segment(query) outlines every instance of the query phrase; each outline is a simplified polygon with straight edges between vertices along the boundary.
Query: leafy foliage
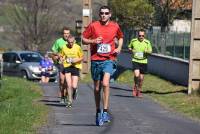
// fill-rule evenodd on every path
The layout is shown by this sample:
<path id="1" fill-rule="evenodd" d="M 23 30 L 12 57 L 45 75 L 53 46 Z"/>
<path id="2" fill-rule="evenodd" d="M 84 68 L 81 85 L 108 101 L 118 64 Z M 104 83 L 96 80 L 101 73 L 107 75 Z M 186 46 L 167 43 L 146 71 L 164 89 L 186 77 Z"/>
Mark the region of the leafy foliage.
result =
<path id="1" fill-rule="evenodd" d="M 0 47 L 5 48 L 8 50 L 15 50 L 19 49 L 26 50 L 37 50 L 43 52 L 49 50 L 56 38 L 59 38 L 62 27 L 65 26 L 69 27 L 72 31 L 72 33 L 75 33 L 75 20 L 82 20 L 82 0 L 1 0 L 0 9 L 0 26 L 1 24 L 0 31 L 2 27 L 4 32 L 0 33 Z M 93 19 L 98 19 L 98 12 L 99 7 L 106 4 L 108 0 L 92 0 Z M 5 19 L 8 18 L 9 22 Z"/>
<path id="2" fill-rule="evenodd" d="M 110 0 L 109 3 L 109 4 L 111 7 L 113 12 L 113 16 L 118 22 L 119 23 L 124 27 L 130 27 L 135 29 L 144 28 L 148 28 L 152 23 L 153 16 L 154 10 L 153 6 L 150 4 L 149 4 L 147 0 Z"/>

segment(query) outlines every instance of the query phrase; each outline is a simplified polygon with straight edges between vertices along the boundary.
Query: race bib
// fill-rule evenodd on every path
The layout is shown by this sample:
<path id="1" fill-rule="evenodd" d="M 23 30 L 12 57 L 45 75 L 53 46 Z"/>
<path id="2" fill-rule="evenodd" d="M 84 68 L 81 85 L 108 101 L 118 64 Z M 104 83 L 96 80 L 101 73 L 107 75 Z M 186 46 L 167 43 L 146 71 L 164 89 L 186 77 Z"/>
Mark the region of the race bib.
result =
<path id="1" fill-rule="evenodd" d="M 66 60 L 70 65 L 72 63 L 73 59 L 74 58 L 67 58 Z"/>
<path id="2" fill-rule="evenodd" d="M 142 59 L 144 57 L 144 53 L 142 52 L 136 52 L 135 55 L 136 58 Z"/>
<path id="3" fill-rule="evenodd" d="M 111 52 L 111 45 L 109 44 L 98 44 L 97 47 L 97 53 L 102 54 L 106 54 Z"/>

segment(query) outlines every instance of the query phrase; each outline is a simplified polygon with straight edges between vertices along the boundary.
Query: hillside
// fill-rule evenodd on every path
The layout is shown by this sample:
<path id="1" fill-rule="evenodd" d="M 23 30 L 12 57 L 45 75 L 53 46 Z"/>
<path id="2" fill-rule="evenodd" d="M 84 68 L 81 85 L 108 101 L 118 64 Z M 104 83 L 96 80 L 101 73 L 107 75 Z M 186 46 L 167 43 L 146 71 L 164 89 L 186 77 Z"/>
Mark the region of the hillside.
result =
<path id="1" fill-rule="evenodd" d="M 75 32 L 75 21 L 77 20 L 81 20 L 82 18 L 82 1 L 84 0 L 48 0 L 48 2 L 58 2 L 59 5 L 55 5 L 57 9 L 56 11 L 55 9 L 56 18 L 55 18 L 58 22 L 57 26 L 58 28 L 57 32 L 55 32 L 55 38 L 57 38 L 59 30 L 65 25 L 71 28 L 73 32 L 74 30 Z M 15 40 L 8 38 L 14 36 L 14 34 L 15 33 L 11 32 L 8 33 L 7 29 L 10 28 L 10 25 L 3 13 L 3 6 L 8 3 L 17 3 L 19 0 L 0 0 L 0 48 L 11 49 L 17 49 L 16 45 L 15 44 Z M 98 16 L 97 12 L 99 8 L 101 5 L 105 5 L 107 0 L 92 0 L 93 18 L 97 20 Z M 53 37 L 52 41 L 48 41 L 50 42 L 49 44 L 53 43 L 54 39 Z"/>

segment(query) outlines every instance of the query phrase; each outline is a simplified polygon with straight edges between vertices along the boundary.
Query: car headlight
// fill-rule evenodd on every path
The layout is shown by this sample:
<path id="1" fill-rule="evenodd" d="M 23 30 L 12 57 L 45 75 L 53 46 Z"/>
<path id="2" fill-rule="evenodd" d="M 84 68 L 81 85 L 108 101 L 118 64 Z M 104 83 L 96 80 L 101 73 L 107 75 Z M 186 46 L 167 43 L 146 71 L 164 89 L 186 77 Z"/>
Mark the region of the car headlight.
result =
<path id="1" fill-rule="evenodd" d="M 39 67 L 33 66 L 29 66 L 29 69 L 33 72 L 38 73 L 42 72 L 39 70 Z"/>

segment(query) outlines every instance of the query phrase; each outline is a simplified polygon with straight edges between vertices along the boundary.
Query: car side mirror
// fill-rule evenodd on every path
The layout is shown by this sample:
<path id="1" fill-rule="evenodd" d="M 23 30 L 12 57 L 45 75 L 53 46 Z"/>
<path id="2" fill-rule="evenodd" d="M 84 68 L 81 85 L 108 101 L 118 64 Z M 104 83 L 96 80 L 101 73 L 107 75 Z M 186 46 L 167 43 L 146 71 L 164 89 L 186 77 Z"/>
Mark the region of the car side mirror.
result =
<path id="1" fill-rule="evenodd" d="M 17 60 L 16 61 L 17 64 L 21 64 L 21 61 Z"/>

